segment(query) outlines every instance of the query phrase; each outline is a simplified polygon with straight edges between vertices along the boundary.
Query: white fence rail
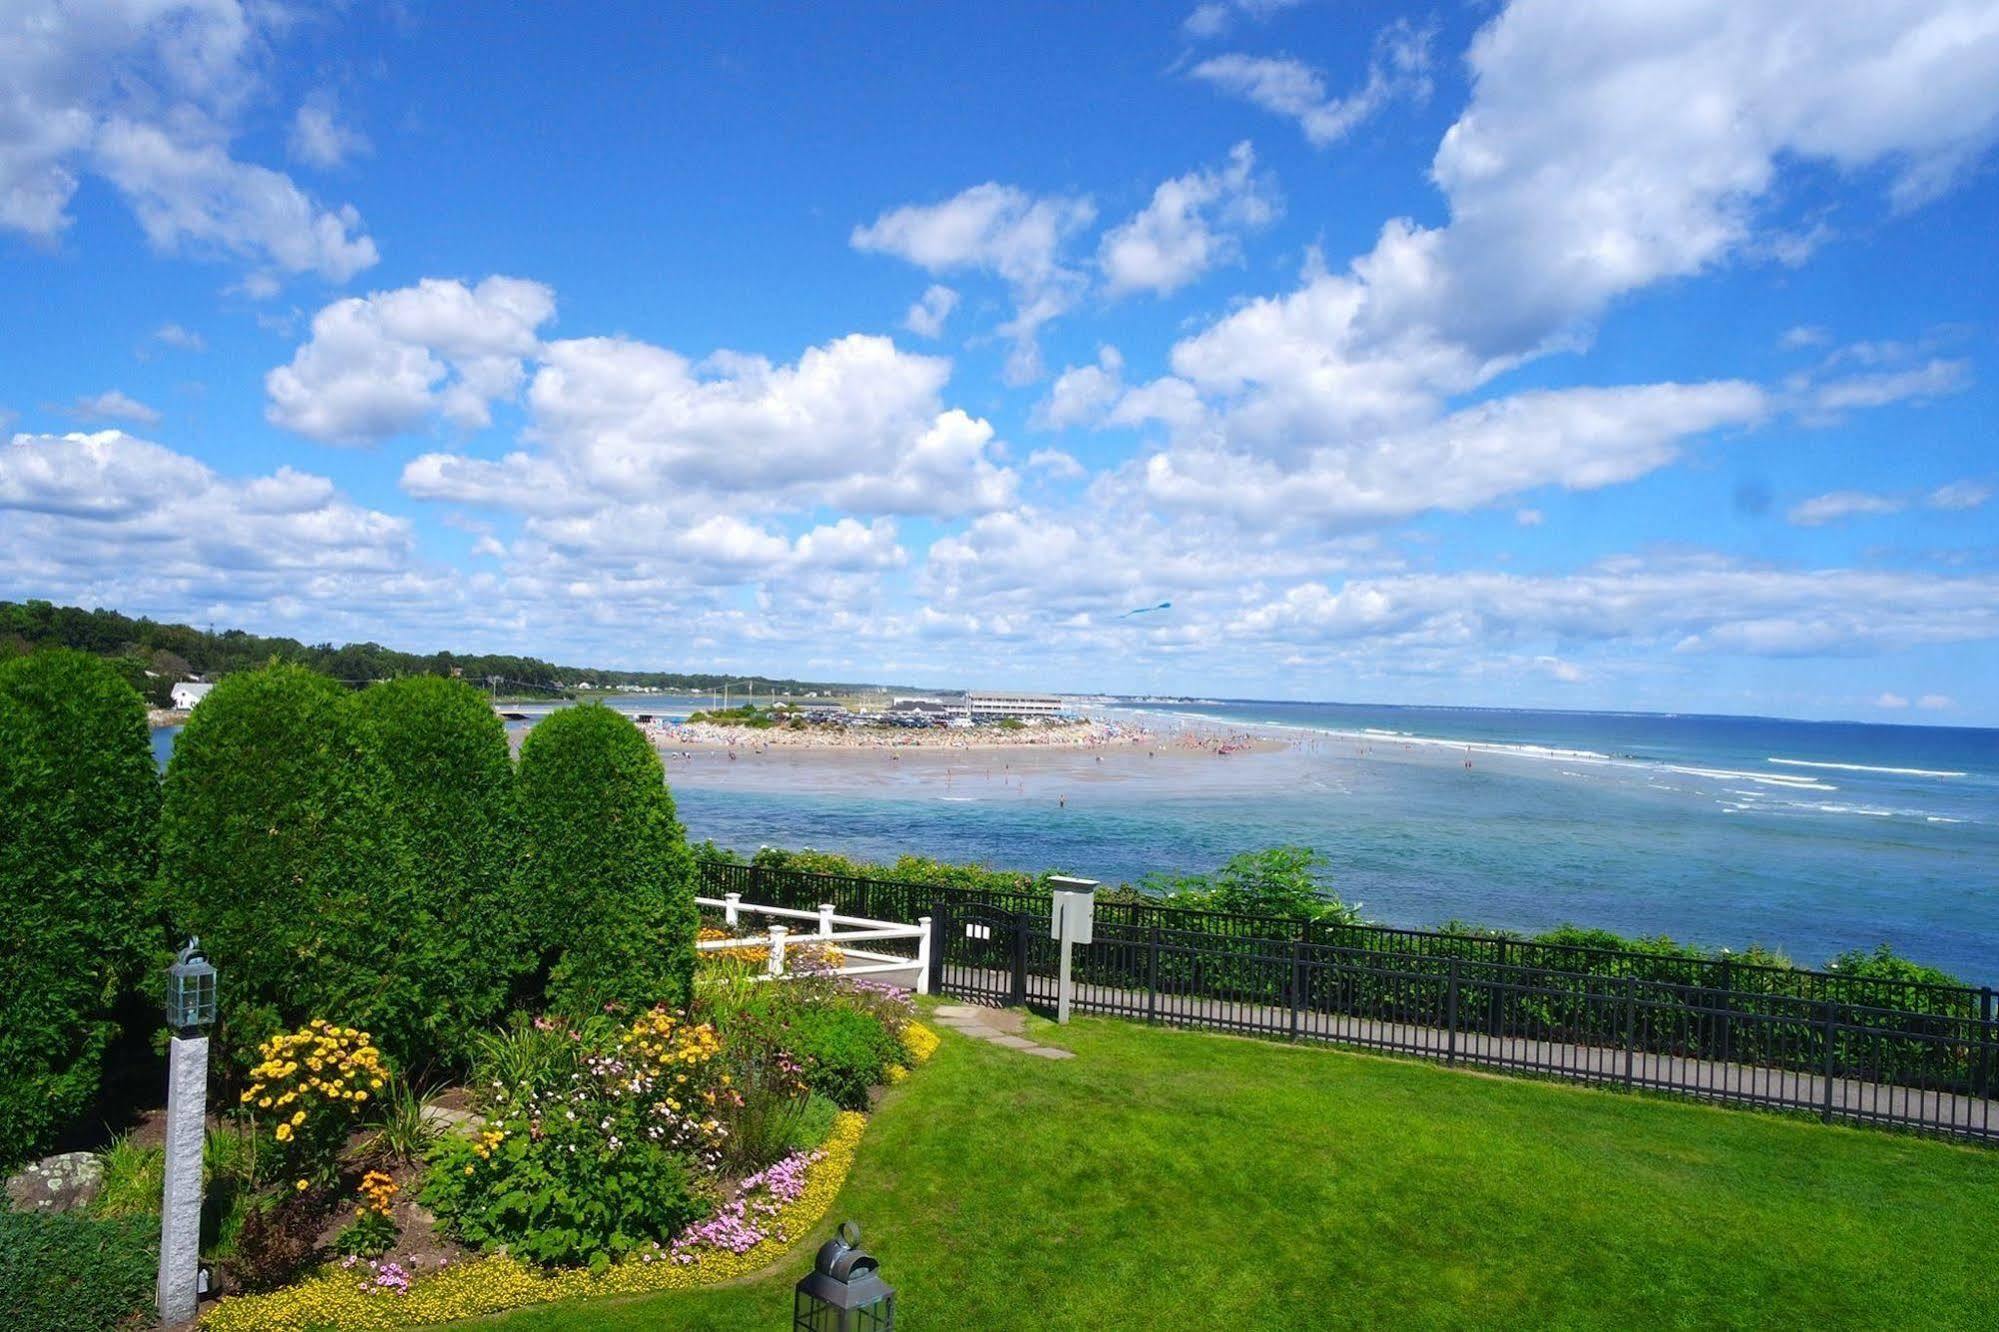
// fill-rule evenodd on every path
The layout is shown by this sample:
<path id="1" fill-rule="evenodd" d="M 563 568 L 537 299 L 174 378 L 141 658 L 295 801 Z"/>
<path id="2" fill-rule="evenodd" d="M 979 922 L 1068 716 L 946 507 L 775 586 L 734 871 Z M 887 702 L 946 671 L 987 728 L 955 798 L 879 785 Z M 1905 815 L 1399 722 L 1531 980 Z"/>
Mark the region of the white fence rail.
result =
<path id="1" fill-rule="evenodd" d="M 822 904 L 815 912 L 743 902 L 737 892 L 718 898 L 696 897 L 698 906 L 722 910 L 726 927 L 732 930 L 744 928 L 742 917 L 748 915 L 812 922 L 811 931 L 796 931 L 782 923 L 770 923 L 765 933 L 697 942 L 698 951 L 717 952 L 748 948 L 768 949 L 768 976 L 775 978 L 787 975 L 787 947 L 797 944 L 826 945 L 838 948 L 842 963 L 832 971 L 841 976 L 865 976 L 915 972 L 910 984 L 917 993 L 928 993 L 932 942 L 931 917 L 920 917 L 915 925 L 836 914 L 833 904 Z M 853 947 L 857 944 L 909 939 L 916 942 L 915 958 Z"/>

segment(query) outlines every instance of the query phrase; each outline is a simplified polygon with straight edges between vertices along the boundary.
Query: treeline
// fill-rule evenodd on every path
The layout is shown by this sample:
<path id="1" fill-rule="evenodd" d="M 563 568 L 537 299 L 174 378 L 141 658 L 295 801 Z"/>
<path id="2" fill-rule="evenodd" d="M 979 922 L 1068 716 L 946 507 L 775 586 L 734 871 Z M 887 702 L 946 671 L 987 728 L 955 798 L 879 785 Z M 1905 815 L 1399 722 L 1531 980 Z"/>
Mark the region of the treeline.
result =
<path id="1" fill-rule="evenodd" d="M 263 1039 L 327 1013 L 367 1030 L 404 1071 L 462 1069 L 474 1035 L 514 1009 L 582 1014 L 612 1005 L 686 1004 L 695 960 L 692 864 L 656 750 L 627 718 L 599 705 L 562 709 L 532 730 L 514 762 L 503 725 L 482 693 L 462 681 L 417 675 L 357 691 L 298 664 L 280 663 L 228 675 L 189 719 L 162 779 L 153 760 L 144 703 L 104 658 L 55 648 L 0 663 L 0 939 L 0 1164 L 34 1154 L 98 1111 L 107 1053 L 122 1036 L 142 1051 L 159 1026 L 164 968 L 178 942 L 197 934 L 220 974 L 221 1015 L 215 1033 L 226 1078 Z"/>
<path id="2" fill-rule="evenodd" d="M 173 683 L 197 677 L 211 679 L 277 662 L 293 663 L 348 684 L 424 675 L 461 678 L 500 694 L 565 696 L 581 688 L 652 688 L 701 691 L 748 686 L 770 693 L 853 692 L 869 686 L 721 674 L 614 670 L 560 665 L 531 657 L 504 654 L 408 653 L 375 644 L 307 644 L 291 638 L 261 636 L 234 629 L 215 631 L 130 617 L 111 610 L 57 606 L 45 600 L 0 601 L 0 660 L 46 647 L 70 648 L 105 659 L 154 706 L 166 706 Z"/>

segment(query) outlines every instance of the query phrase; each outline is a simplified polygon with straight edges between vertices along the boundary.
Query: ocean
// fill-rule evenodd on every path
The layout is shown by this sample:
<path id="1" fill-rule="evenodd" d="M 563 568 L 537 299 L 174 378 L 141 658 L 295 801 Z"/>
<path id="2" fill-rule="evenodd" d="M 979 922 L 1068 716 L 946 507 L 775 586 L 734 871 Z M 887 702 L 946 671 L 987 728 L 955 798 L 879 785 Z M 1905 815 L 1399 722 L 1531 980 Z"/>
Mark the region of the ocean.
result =
<path id="1" fill-rule="evenodd" d="M 1150 873 L 1210 870 L 1234 853 L 1290 842 L 1325 852 L 1336 891 L 1379 923 L 1425 927 L 1453 920 L 1533 932 L 1566 922 L 1719 947 L 1765 944 L 1808 966 L 1877 943 L 1976 983 L 1999 983 L 1999 731 L 1730 717 L 1232 701 L 1106 710 L 1158 730 L 1217 726 L 1284 737 L 1282 752 L 1144 758 L 1138 755 L 986 755 L 905 763 L 879 755 L 724 762 L 717 756 L 668 759 L 669 776 L 688 835 L 748 853 L 763 845 L 819 848 L 877 860 L 913 853 L 1029 870 L 1057 868 L 1114 883 Z M 661 711 L 661 699 L 616 700 L 629 711 Z"/>

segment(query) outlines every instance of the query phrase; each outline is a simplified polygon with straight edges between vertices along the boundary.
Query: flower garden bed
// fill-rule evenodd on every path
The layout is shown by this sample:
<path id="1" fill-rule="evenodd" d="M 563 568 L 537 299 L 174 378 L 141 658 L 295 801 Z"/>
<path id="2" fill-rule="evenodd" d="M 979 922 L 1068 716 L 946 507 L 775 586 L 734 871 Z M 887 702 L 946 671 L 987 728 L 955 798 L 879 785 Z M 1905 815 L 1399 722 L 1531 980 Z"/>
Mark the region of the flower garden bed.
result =
<path id="1" fill-rule="evenodd" d="M 260 1191 L 224 1271 L 236 1291 L 206 1310 L 201 1325 L 219 1330 L 415 1326 L 587 1295 L 650 1292 L 730 1281 L 768 1266 L 816 1226 L 843 1185 L 874 1100 L 935 1050 L 938 1037 L 915 1021 L 909 996 L 883 986 L 824 975 L 759 984 L 752 964 L 714 958 L 691 1010 L 526 1018 L 484 1039 L 465 1088 L 437 1098 L 466 1106 L 442 1133 L 424 1102 L 400 1089 L 365 1032 L 320 1021 L 269 1041 L 241 1099 L 249 1139 L 258 1144 Z"/>

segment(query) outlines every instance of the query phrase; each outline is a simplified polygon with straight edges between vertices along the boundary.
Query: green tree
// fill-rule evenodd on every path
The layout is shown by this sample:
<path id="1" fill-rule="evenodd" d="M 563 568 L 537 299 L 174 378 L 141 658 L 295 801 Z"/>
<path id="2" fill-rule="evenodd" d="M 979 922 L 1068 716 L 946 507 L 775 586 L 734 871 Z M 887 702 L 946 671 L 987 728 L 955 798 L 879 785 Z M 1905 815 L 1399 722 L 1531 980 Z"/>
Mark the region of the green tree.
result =
<path id="1" fill-rule="evenodd" d="M 586 704 L 557 711 L 534 727 L 523 744 L 518 777 L 522 833 L 522 900 L 548 970 L 548 1000 L 555 1009 L 580 1013 L 607 1003 L 685 1005 L 691 996 L 696 922 L 691 862 L 657 752 L 629 719 L 602 705 Z"/>
<path id="2" fill-rule="evenodd" d="M 152 960 L 161 943 L 150 898 L 160 793 L 143 702 L 110 664 L 79 652 L 57 649 L 0 663 L 0 941 L 0 1149 L 0 1163 L 34 1153 L 90 1107 L 98 1091 L 104 1049 L 116 1030 L 112 1012 L 141 963 Z"/>
<path id="3" fill-rule="evenodd" d="M 353 697 L 332 681 L 296 665 L 273 665 L 219 682 L 181 732 L 165 779 L 161 829 L 161 884 L 176 932 L 199 934 L 221 975 L 222 1039 L 239 1056 L 278 1031 L 315 1017 L 366 1028 L 400 1063 L 425 1056 L 423 994 L 401 967 L 414 913 L 415 881 L 388 780 Z"/>
<path id="4" fill-rule="evenodd" d="M 425 1042 L 454 1063 L 463 1063 L 471 1034 L 504 1013 L 515 978 L 534 967 L 525 956 L 526 934 L 514 897 L 517 841 L 513 816 L 514 777 L 505 728 L 484 694 L 458 680 L 416 675 L 369 688 L 356 698 L 375 752 L 389 775 L 392 800 L 405 827 L 415 883 L 402 965 L 405 978 L 427 998 L 422 1019 Z"/>
<path id="5" fill-rule="evenodd" d="M 1359 904 L 1348 906 L 1336 895 L 1325 872 L 1328 860 L 1322 853 L 1305 846 L 1288 845 L 1234 855 L 1213 875 L 1149 876 L 1140 886 L 1148 894 L 1163 898 L 1171 905 L 1252 915 L 1318 919 L 1349 923 L 1359 922 Z"/>

